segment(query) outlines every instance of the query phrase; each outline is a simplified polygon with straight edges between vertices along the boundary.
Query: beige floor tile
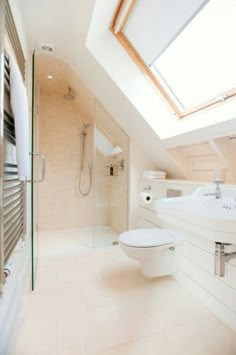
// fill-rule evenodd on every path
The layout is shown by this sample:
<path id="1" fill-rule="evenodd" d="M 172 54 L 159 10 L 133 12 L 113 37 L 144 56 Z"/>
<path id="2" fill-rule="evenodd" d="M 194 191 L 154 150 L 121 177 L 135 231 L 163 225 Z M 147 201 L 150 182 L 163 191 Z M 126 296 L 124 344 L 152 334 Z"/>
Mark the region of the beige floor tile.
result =
<path id="1" fill-rule="evenodd" d="M 176 350 L 176 355 L 236 355 L 236 334 L 215 317 L 213 315 L 212 319 L 198 320 L 179 327 L 174 328 L 173 330 L 168 332 L 167 337 L 169 342 L 173 344 Z"/>
<path id="2" fill-rule="evenodd" d="M 82 316 L 78 314 L 73 316 L 60 319 L 58 325 L 58 344 L 59 348 L 70 346 L 74 348 L 78 347 L 78 350 L 81 347 L 89 354 L 110 346 L 129 341 L 130 339 L 127 334 L 127 330 L 122 322 L 116 309 L 114 306 L 104 306 L 92 309 L 86 314 Z"/>
<path id="3" fill-rule="evenodd" d="M 44 350 L 39 350 L 35 349 L 33 352 L 32 350 L 20 352 L 16 350 L 16 352 L 8 354 L 2 354 L 5 355 L 58 355 L 58 351 L 56 350 L 57 351 L 48 350 L 50 351 Z M 69 355 L 69 354 L 70 353 L 66 354 Z M 2 355 L 1 352 L 0 354 Z M 80 355 L 79 353 L 78 355 Z"/>
<path id="4" fill-rule="evenodd" d="M 92 249 L 93 246 L 98 247 L 108 247 L 112 246 L 112 241 L 117 241 L 117 233 L 113 231 L 110 227 L 107 226 L 103 227 L 78 228 L 78 229 L 44 232 L 39 232 L 39 255 L 43 257 L 44 256 L 53 256 L 58 255 L 58 256 L 76 252 L 79 253 L 88 250 L 88 247 Z"/>
<path id="5" fill-rule="evenodd" d="M 107 292 L 107 289 L 102 285 L 101 281 L 99 282 L 92 282 L 85 284 L 81 287 L 81 292 L 85 301 L 86 306 L 88 310 L 95 307 L 99 307 L 109 305 L 114 305 L 114 300 L 111 293 Z"/>
<path id="6" fill-rule="evenodd" d="M 22 326 L 20 330 L 17 338 L 14 345 L 15 347 L 15 355 L 26 354 L 34 354 L 38 355 L 38 353 L 50 352 L 53 354 L 55 354 L 57 350 L 57 320 L 48 318 L 49 317 L 34 318 L 34 315 L 27 315 L 27 318 L 22 320 Z"/>
<path id="7" fill-rule="evenodd" d="M 122 319 L 127 326 L 129 331 L 129 335 L 134 339 L 142 336 L 146 336 L 163 330 L 167 328 L 183 324 L 194 319 L 210 317 L 211 313 L 191 295 L 177 282 L 172 277 L 165 277 L 154 280 L 147 279 L 143 277 L 134 265 L 114 265 L 112 270 L 103 271 L 103 282 L 107 290 L 111 293 L 120 315 Z"/>
<path id="8" fill-rule="evenodd" d="M 157 334 L 154 336 L 146 337 L 113 347 L 106 349 L 102 351 L 98 352 L 98 355 L 153 355 L 175 355 L 175 350 L 172 344 L 168 343 L 167 337 L 163 334 Z"/>
<path id="9" fill-rule="evenodd" d="M 142 276 L 137 263 L 124 256 L 119 248 L 90 249 L 84 247 L 79 248 L 73 232 L 68 247 L 64 251 L 61 243 L 58 251 L 50 249 L 51 256 L 39 258 L 36 288 L 35 292 L 26 295 L 24 301 L 24 317 L 21 328 L 15 343 L 15 352 L 10 355 L 142 355 L 236 355 L 236 335 L 212 314 L 172 277 L 164 277 L 156 279 L 148 279 Z M 71 250 L 72 239 L 76 242 L 75 252 Z M 47 255 L 47 242 L 45 242 L 44 255 Z M 49 244 L 51 249 L 53 243 Z"/>
<path id="10" fill-rule="evenodd" d="M 87 262 L 84 261 L 84 257 L 79 258 L 69 258 L 63 256 L 59 263 L 53 259 L 51 263 L 49 262 L 47 263 L 47 267 L 41 268 L 39 269 L 36 280 L 36 292 L 54 291 L 61 292 L 62 290 L 72 286 L 79 286 L 85 283 L 98 281 L 101 279 L 101 275 L 100 271 L 93 262 L 91 262 L 89 256 Z"/>
<path id="11" fill-rule="evenodd" d="M 76 342 L 72 340 L 71 344 L 67 344 L 69 343 L 67 342 L 64 344 L 62 344 L 60 343 L 57 353 L 57 355 L 88 355 L 85 351 L 83 343 L 79 341 Z"/>
<path id="12" fill-rule="evenodd" d="M 45 292 L 41 294 L 38 292 L 29 296 L 25 306 L 25 315 L 29 314 L 30 316 L 34 315 L 35 318 L 43 318 L 48 317 L 55 318 L 72 315 L 76 312 L 82 314 L 87 311 L 88 307 L 85 297 L 79 288 L 75 286 L 72 286 L 65 289 L 60 290 L 60 292 L 51 291 Z"/>

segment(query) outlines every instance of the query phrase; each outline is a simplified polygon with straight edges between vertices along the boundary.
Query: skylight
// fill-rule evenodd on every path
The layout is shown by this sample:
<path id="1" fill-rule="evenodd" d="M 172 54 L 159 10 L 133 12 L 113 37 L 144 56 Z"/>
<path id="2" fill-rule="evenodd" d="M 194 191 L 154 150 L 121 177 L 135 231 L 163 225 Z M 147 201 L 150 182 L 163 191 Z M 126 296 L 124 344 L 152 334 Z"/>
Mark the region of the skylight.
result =
<path id="1" fill-rule="evenodd" d="M 181 105 L 183 109 L 188 109 L 210 99 L 224 99 L 224 93 L 236 86 L 236 51 L 234 47 L 236 35 L 236 1 L 232 0 L 211 0 L 207 5 L 189 24 L 184 30 L 175 40 L 153 64 L 154 72 L 164 80 L 169 86 Z"/>
<path id="2" fill-rule="evenodd" d="M 133 9 L 123 29 L 123 32 L 132 45 L 142 58 L 147 65 L 152 65 L 155 61 L 175 39 L 178 35 L 199 12 L 206 4 L 210 0 L 180 0 L 176 1 L 170 0 L 137 0 Z M 129 4 L 126 0 L 125 3 Z"/>
<path id="3" fill-rule="evenodd" d="M 236 96 L 236 51 L 234 47 L 236 35 L 236 0 L 181 0 L 177 1 L 167 0 L 123 0 L 119 11 L 113 26 L 113 32 L 124 47 L 145 74 L 157 88 L 169 103 L 171 107 L 180 118 L 190 114 L 223 102 Z"/>

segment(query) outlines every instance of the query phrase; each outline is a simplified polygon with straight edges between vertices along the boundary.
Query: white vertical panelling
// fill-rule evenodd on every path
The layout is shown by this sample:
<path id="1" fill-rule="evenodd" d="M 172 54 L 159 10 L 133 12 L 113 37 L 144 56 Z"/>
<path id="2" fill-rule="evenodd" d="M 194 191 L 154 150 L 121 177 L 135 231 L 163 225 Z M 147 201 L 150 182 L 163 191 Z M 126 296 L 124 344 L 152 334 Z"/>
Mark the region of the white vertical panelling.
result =
<path id="1" fill-rule="evenodd" d="M 196 234 L 192 233 L 190 234 L 187 232 L 183 232 L 183 236 L 188 242 L 193 244 L 193 245 L 197 246 L 202 249 L 209 253 L 214 254 L 214 250 L 215 250 L 213 242 L 204 238 L 200 237 Z"/>
<path id="2" fill-rule="evenodd" d="M 181 266 L 181 270 L 190 277 L 221 302 L 235 313 L 236 313 L 236 290 L 221 281 L 216 277 L 203 269 L 186 258 L 185 257 Z"/>
<path id="3" fill-rule="evenodd" d="M 214 276 L 214 255 L 206 251 L 205 250 L 195 246 L 189 242 L 185 241 L 184 250 L 184 256 L 190 261 L 196 265 L 200 267 L 209 273 Z M 231 287 L 236 290 L 236 267 L 227 262 L 225 264 L 225 276 L 223 277 L 216 277 L 219 281 L 230 286 Z M 236 298 L 235 301 L 236 303 Z"/>
<path id="4" fill-rule="evenodd" d="M 197 297 L 214 313 L 225 323 L 230 327 L 236 332 L 236 314 L 220 301 L 213 295 L 208 292 L 198 283 L 190 277 L 183 272 L 182 271 L 178 271 L 178 272 L 175 276 L 175 277 L 183 286 L 187 288 Z"/>
<path id="5" fill-rule="evenodd" d="M 180 228 L 176 229 L 168 222 L 164 227 L 173 230 L 184 238 L 184 257 L 179 271 L 175 276 L 182 284 L 190 289 L 198 297 L 220 318 L 233 329 L 236 331 L 236 264 L 235 259 L 225 263 L 225 277 L 219 277 L 214 274 L 214 260 L 215 246 L 214 242 L 198 236 L 197 232 L 193 233 Z M 188 181 L 168 180 L 164 181 L 152 180 L 140 180 L 140 191 L 143 191 L 144 187 L 151 186 L 151 192 L 155 199 L 163 198 L 167 196 L 167 189 L 171 188 L 181 190 L 183 196 L 191 193 L 203 184 L 197 183 L 192 183 Z M 154 212 L 155 208 L 153 204 L 146 206 L 142 203 L 139 203 L 138 215 L 140 219 L 147 221 L 141 227 L 153 227 L 153 225 L 158 223 Z M 210 147 L 205 146 L 198 151 L 204 154 Z M 236 246 L 231 246 L 231 250 L 226 250 L 227 252 L 234 251 Z M 188 153 L 193 155 L 193 151 L 188 149 Z"/>
<path id="6" fill-rule="evenodd" d="M 214 255 L 200 248 L 195 246 L 189 242 L 185 241 L 184 246 L 184 256 L 190 260 L 192 262 L 201 267 L 205 270 L 212 274 L 214 274 Z"/>

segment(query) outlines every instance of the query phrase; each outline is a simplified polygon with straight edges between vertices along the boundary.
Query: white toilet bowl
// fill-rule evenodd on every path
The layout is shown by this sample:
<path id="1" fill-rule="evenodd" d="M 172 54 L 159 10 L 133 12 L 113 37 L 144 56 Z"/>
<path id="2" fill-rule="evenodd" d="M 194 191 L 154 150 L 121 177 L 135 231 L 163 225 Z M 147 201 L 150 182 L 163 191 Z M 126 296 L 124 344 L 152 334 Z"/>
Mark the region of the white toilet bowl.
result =
<path id="1" fill-rule="evenodd" d="M 119 237 L 119 242 L 122 250 L 127 256 L 140 262 L 141 271 L 144 276 L 149 277 L 155 277 L 173 274 L 176 272 L 181 257 L 183 241 L 172 235 L 168 230 L 155 228 L 157 229 L 138 229 L 132 230 L 122 233 Z"/>

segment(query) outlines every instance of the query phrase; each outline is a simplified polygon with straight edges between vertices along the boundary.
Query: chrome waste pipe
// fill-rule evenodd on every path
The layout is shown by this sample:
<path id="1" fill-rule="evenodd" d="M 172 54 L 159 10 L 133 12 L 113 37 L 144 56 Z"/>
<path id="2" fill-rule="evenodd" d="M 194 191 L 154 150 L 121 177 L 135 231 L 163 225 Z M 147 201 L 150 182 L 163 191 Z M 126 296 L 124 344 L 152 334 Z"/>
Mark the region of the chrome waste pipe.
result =
<path id="1" fill-rule="evenodd" d="M 225 250 L 225 246 L 229 246 L 232 244 L 225 243 L 215 242 L 215 275 L 222 277 L 226 276 L 225 275 L 225 263 L 234 258 L 236 258 L 236 252 L 226 253 Z"/>

